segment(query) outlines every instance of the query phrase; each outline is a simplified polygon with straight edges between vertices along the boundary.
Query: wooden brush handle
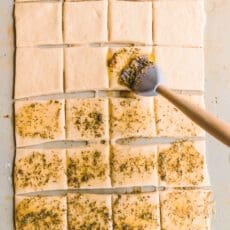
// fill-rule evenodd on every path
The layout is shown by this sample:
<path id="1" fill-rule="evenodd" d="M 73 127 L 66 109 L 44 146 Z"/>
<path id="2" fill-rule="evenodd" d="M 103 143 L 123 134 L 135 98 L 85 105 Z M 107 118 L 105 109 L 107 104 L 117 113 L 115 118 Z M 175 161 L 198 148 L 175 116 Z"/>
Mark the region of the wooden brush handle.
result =
<path id="1" fill-rule="evenodd" d="M 158 93 L 167 99 L 185 114 L 192 120 L 205 130 L 210 134 L 228 146 L 230 146 L 230 125 L 220 120 L 208 112 L 191 102 L 185 99 L 181 96 L 175 93 L 166 87 L 162 85 L 159 85 L 156 90 Z"/>

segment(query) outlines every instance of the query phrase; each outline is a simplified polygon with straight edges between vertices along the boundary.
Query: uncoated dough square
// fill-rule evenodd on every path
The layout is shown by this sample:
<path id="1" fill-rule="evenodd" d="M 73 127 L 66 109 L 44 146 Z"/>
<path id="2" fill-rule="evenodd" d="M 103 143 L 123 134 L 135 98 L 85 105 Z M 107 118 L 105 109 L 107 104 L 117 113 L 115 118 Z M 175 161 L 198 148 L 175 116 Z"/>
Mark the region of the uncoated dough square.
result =
<path id="1" fill-rule="evenodd" d="M 61 140 L 65 140 L 65 128 L 64 130 L 65 122 L 65 113 L 64 109 L 65 105 L 64 100 L 35 100 L 31 101 L 15 101 L 15 126 L 16 146 L 19 147 L 44 143 L 47 142 Z"/>
<path id="2" fill-rule="evenodd" d="M 169 46 L 171 47 L 156 46 L 154 49 L 155 62 L 158 64 L 161 69 L 164 76 L 165 82 L 170 89 L 183 90 L 195 90 L 204 91 L 204 80 L 205 76 L 204 69 L 204 52 L 203 48 L 195 48 L 175 47 Z"/>
<path id="3" fill-rule="evenodd" d="M 154 99 L 155 103 L 155 107 L 154 105 L 155 110 L 156 128 L 157 136 L 164 137 L 186 137 L 201 136 L 201 137 L 205 136 L 205 131 L 201 128 L 190 119 L 171 103 L 166 99 L 161 96 L 156 96 Z M 179 96 L 183 97 L 189 101 L 190 101 L 199 106 L 204 108 L 204 99 L 202 95 L 188 95 L 182 94 Z"/>
<path id="4" fill-rule="evenodd" d="M 104 144 L 98 145 L 93 145 L 76 148 L 72 148 L 67 150 L 67 170 L 68 188 L 111 188 L 110 175 L 110 161 L 109 146 Z"/>
<path id="5" fill-rule="evenodd" d="M 89 1 L 67 2 L 64 3 L 64 42 L 68 44 L 87 43 L 108 42 L 107 19 L 107 14 L 108 2 L 105 0 L 102 1 Z"/>
<path id="6" fill-rule="evenodd" d="M 109 88 L 109 82 L 108 75 L 107 62 L 108 48 L 104 47 L 98 47 L 83 46 L 79 47 L 75 47 L 65 48 L 65 92 L 71 92 L 92 90 L 96 90 L 100 89 L 101 90 Z"/>
<path id="7" fill-rule="evenodd" d="M 105 139 L 109 139 L 109 118 L 108 99 L 88 98 L 86 99 L 68 99 L 66 103 L 66 124 L 67 140 L 86 140 Z"/>
<path id="8" fill-rule="evenodd" d="M 119 81 L 120 75 L 123 69 L 128 65 L 131 60 L 140 56 L 145 56 L 149 58 L 149 59 L 153 59 L 152 48 L 153 47 L 143 46 L 136 46 L 134 47 L 113 47 L 109 49 L 108 68 L 109 77 L 110 89 L 117 90 L 129 90 L 127 86 L 122 85 Z"/>
<path id="9" fill-rule="evenodd" d="M 161 219 L 161 225 L 162 229 L 169 230 L 176 230 L 181 229 L 179 230 L 198 229 L 204 229 L 211 230 L 211 220 L 213 209 L 213 193 L 209 190 L 169 190 L 160 192 L 160 197 Z"/>
<path id="10" fill-rule="evenodd" d="M 31 192 L 43 191 L 63 189 L 67 189 L 66 164 L 66 151 L 63 149 L 16 149 L 16 156 L 14 172 L 14 176 L 15 190 L 16 194 L 26 193 Z"/>
<path id="11" fill-rule="evenodd" d="M 133 43 L 152 44 L 152 3 L 150 2 L 123 1 L 117 1 L 113 0 L 109 2 L 109 28 L 110 42 L 119 42 Z"/>
<path id="12" fill-rule="evenodd" d="M 156 146 L 151 145 L 147 146 L 134 146 L 116 145 L 112 145 L 111 150 L 111 172 L 112 186 L 115 187 L 143 186 L 151 185 L 157 186 L 157 171 L 156 150 Z"/>
<path id="13" fill-rule="evenodd" d="M 68 209 L 68 223 L 69 229 L 95 229 L 112 230 L 112 216 L 111 199 L 111 195 L 101 194 L 88 194 L 70 193 L 67 195 Z"/>
<path id="14" fill-rule="evenodd" d="M 45 45 L 62 44 L 62 2 L 29 2 L 27 3 L 15 3 L 15 12 L 16 34 L 16 41 L 17 47 L 29 46 L 40 45 Z"/>
<path id="15" fill-rule="evenodd" d="M 29 48 L 25 47 L 23 48 L 17 48 L 16 53 L 16 66 L 15 89 L 15 99 L 34 96 L 63 93 L 63 48 Z"/>
<path id="16" fill-rule="evenodd" d="M 163 1 L 153 1 L 153 40 L 154 44 L 159 45 L 169 45 L 188 46 L 197 47 L 203 46 L 203 34 L 205 19 L 205 15 L 204 10 L 203 1 L 174 1 L 167 0 Z"/>
<path id="17" fill-rule="evenodd" d="M 206 163 L 205 148 L 205 141 L 197 141 L 193 142 L 189 141 L 182 141 L 169 144 L 162 144 L 158 146 L 158 175 L 160 183 L 159 184 L 160 186 L 173 187 L 187 187 L 206 186 L 210 185 L 209 181 L 209 177 Z"/>
<path id="18" fill-rule="evenodd" d="M 66 196 L 16 196 L 15 201 L 15 224 L 16 230 L 29 229 L 47 229 L 47 225 L 49 230 L 67 230 L 67 201 Z"/>
<path id="19" fill-rule="evenodd" d="M 110 107 L 111 111 L 110 118 L 110 129 L 111 139 L 127 138 L 136 137 L 153 137 L 155 134 L 155 125 L 153 109 L 153 98 L 112 98 L 110 100 Z"/>
<path id="20" fill-rule="evenodd" d="M 122 229 L 121 226 L 125 226 L 126 229 L 137 229 L 160 230 L 160 221 L 159 200 L 159 196 L 158 192 L 152 192 L 150 193 L 127 194 L 117 195 L 113 195 L 112 198 L 113 220 L 114 220 L 114 230 L 118 230 Z"/>

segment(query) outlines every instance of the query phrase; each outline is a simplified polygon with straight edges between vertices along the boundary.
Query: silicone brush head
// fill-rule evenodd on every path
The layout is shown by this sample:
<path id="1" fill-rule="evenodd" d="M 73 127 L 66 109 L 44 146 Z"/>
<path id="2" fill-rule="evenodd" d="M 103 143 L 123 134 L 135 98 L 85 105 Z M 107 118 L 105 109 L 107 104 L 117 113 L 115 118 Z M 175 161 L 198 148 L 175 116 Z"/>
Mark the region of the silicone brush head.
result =
<path id="1" fill-rule="evenodd" d="M 161 71 L 159 69 L 153 62 L 149 60 L 147 56 L 140 56 L 136 58 L 131 60 L 129 64 L 123 69 L 120 75 L 120 79 L 119 79 L 121 83 L 129 88 L 137 94 L 139 95 L 146 96 L 155 96 L 156 94 L 156 89 L 158 85 L 162 83 L 163 80 Z"/>

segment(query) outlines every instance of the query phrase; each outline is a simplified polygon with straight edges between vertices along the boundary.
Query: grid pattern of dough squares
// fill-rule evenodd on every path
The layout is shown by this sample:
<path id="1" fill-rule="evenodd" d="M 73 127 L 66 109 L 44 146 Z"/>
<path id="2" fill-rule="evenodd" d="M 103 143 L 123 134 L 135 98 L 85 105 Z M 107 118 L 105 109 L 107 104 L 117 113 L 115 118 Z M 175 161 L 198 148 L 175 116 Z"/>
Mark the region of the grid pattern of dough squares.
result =
<path id="1" fill-rule="evenodd" d="M 133 146 L 115 143 L 116 139 L 145 137 L 149 138 L 162 137 L 184 138 L 191 137 L 204 137 L 204 132 L 166 100 L 159 96 L 153 98 L 93 98 L 51 99 L 29 98 L 38 96 L 86 91 L 111 90 L 129 90 L 120 84 L 119 79 L 120 71 L 135 57 L 145 55 L 159 64 L 165 76 L 166 85 L 175 90 L 185 90 L 187 99 L 204 107 L 203 95 L 191 94 L 191 91 L 204 92 L 204 65 L 203 38 L 204 16 L 203 1 L 186 0 L 142 1 L 114 0 L 85 1 L 73 0 L 58 1 L 26 0 L 15 0 L 16 47 L 15 99 L 23 99 L 15 101 L 15 125 L 16 147 L 22 147 L 57 141 L 86 141 L 95 142 L 83 147 L 49 148 L 18 148 L 16 152 L 14 180 L 15 190 L 15 217 L 16 229 L 53 229 L 57 230 L 72 229 L 170 229 L 210 229 L 212 202 L 212 191 L 196 188 L 210 185 L 206 162 L 205 141 L 181 141 L 165 144 Z M 118 189 L 126 187 L 144 187 L 155 186 L 157 191 L 147 193 L 125 194 L 89 194 L 81 193 L 81 189 Z M 77 189 L 79 193 L 69 193 L 64 196 L 27 196 L 27 193 L 57 190 L 70 190 Z M 166 191 L 158 191 L 160 187 L 165 187 Z"/>

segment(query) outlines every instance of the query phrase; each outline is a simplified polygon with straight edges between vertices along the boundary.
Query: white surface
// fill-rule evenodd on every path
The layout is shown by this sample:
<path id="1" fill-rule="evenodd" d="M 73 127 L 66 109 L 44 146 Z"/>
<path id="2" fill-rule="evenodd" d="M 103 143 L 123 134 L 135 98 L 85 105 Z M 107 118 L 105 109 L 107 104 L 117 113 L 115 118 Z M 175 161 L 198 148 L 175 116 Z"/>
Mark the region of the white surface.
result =
<path id="1" fill-rule="evenodd" d="M 12 18 L 13 0 L 0 0 L 0 7 L 1 11 L 0 18 L 0 111 L 0 188 L 0 210 L 1 224 L 0 229 L 9 230 L 13 229 L 13 194 L 11 182 L 11 177 L 14 154 L 14 145 L 12 119 L 12 99 L 13 65 L 13 22 Z M 206 65 L 206 104 L 208 109 L 224 120 L 230 122 L 230 27 L 228 24 L 230 20 L 230 0 L 206 0 L 207 19 L 205 55 Z M 213 221 L 212 230 L 229 230 L 230 226 L 230 149 L 221 144 L 209 136 L 207 136 L 208 141 L 207 150 L 208 166 L 213 190 L 215 194 L 216 208 L 216 214 Z M 10 118 L 4 117 L 10 114 Z"/>
<path id="2" fill-rule="evenodd" d="M 206 79 L 205 85 L 206 91 L 205 97 L 207 109 L 215 114 L 223 120 L 230 122 L 230 42 L 230 27 L 228 24 L 230 20 L 230 0 L 206 0 L 207 24 L 205 34 L 205 57 Z M 208 135 L 207 136 L 207 154 L 208 166 L 212 187 L 214 191 L 216 206 L 216 214 L 213 220 L 212 229 L 217 230 L 230 230 L 230 149 L 218 142 Z"/>

